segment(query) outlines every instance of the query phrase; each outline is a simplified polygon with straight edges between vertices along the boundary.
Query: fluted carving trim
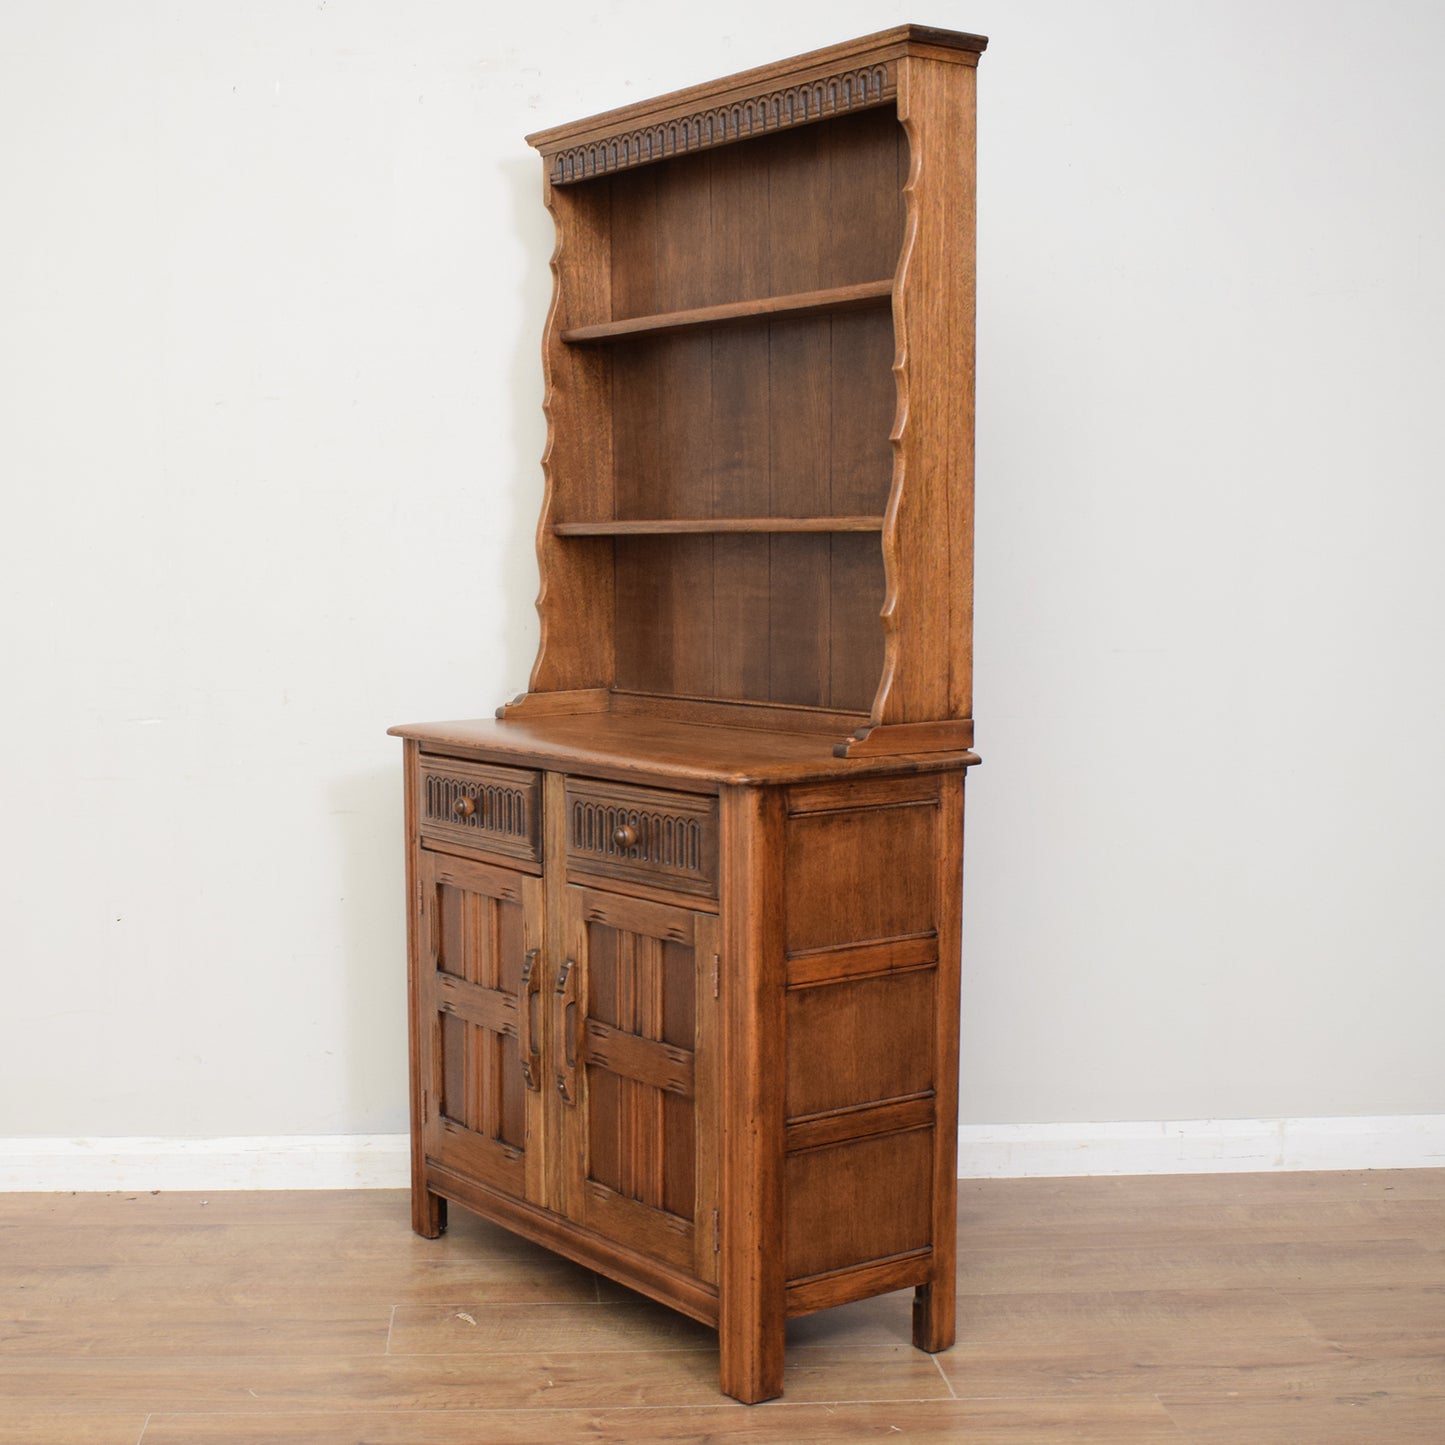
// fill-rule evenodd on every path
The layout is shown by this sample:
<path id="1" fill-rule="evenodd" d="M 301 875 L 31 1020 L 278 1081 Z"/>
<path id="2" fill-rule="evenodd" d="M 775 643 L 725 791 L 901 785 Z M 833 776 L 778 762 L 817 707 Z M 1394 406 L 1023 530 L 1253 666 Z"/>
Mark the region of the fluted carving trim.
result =
<path id="1" fill-rule="evenodd" d="M 891 61 L 884 61 L 754 95 L 738 98 L 714 107 L 639 127 L 562 149 L 552 156 L 549 177 L 553 185 L 566 185 L 678 155 L 699 151 L 837 115 L 887 104 L 897 95 L 897 66 Z"/>
<path id="2" fill-rule="evenodd" d="M 471 777 L 457 777 L 429 771 L 425 776 L 424 810 L 427 821 L 478 833 L 493 834 L 530 842 L 534 829 L 534 801 L 531 791 L 496 783 L 482 783 Z M 455 817 L 454 808 L 458 799 L 464 797 L 472 799 L 476 810 L 464 818 Z"/>
<path id="3" fill-rule="evenodd" d="M 456 845 L 536 863 L 541 855 L 539 818 L 540 790 L 538 775 L 515 769 L 500 770 L 472 765 L 449 766 L 439 761 L 423 763 L 420 773 L 418 821 L 422 835 L 448 846 Z"/>
<path id="4" fill-rule="evenodd" d="M 612 860 L 646 864 L 704 879 L 708 876 L 703 820 L 694 816 L 681 816 L 658 811 L 641 811 L 634 807 L 580 799 L 572 801 L 570 845 L 575 853 Z M 618 844 L 615 835 L 619 825 L 629 825 L 637 835 L 632 844 Z"/>

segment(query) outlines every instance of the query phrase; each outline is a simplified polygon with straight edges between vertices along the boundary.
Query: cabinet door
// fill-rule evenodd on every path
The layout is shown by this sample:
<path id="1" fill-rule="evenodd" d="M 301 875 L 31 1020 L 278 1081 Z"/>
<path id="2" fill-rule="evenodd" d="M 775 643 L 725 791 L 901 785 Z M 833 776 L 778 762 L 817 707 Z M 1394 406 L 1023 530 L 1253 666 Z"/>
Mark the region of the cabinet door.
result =
<path id="1" fill-rule="evenodd" d="M 718 1131 L 717 919 L 710 914 L 568 885 L 566 942 L 555 991 L 556 1076 L 568 1146 L 567 1211 L 573 1219 L 627 1247 L 708 1282 L 717 1280 L 716 1230 Z"/>
<path id="2" fill-rule="evenodd" d="M 540 1202 L 542 1188 L 541 1091 L 545 1084 L 539 1033 L 542 897 L 540 879 L 505 868 L 422 851 L 419 866 L 424 943 L 419 1018 L 421 1034 L 425 1154 L 433 1161 L 507 1194 Z"/>

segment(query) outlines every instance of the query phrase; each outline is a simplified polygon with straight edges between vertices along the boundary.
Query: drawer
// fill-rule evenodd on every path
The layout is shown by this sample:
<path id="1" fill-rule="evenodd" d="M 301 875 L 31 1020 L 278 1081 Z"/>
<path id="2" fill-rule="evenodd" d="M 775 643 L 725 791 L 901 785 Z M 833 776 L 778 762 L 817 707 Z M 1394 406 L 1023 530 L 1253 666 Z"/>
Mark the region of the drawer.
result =
<path id="1" fill-rule="evenodd" d="M 445 846 L 460 846 L 502 856 L 538 862 L 541 855 L 540 802 L 540 773 L 531 770 L 492 766 L 421 755 L 419 767 L 418 798 L 419 827 L 422 837 Z"/>
<path id="2" fill-rule="evenodd" d="M 661 888 L 715 897 L 717 892 L 717 803 L 715 798 L 634 786 L 570 778 L 566 779 L 567 859 L 569 871 L 637 881 Z"/>

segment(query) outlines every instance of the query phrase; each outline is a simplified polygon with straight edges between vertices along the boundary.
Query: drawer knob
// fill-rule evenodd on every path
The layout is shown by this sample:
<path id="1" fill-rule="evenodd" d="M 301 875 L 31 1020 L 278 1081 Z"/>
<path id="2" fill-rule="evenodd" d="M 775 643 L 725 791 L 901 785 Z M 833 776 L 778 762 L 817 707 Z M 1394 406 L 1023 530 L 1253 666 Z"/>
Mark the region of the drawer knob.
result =
<path id="1" fill-rule="evenodd" d="M 476 798 L 462 794 L 456 798 L 452 806 L 453 813 L 459 818 L 464 820 L 473 816 L 476 811 Z"/>
<path id="2" fill-rule="evenodd" d="M 638 832 L 633 826 L 624 823 L 617 826 L 612 835 L 612 841 L 616 847 L 625 849 L 635 846 L 638 841 Z"/>

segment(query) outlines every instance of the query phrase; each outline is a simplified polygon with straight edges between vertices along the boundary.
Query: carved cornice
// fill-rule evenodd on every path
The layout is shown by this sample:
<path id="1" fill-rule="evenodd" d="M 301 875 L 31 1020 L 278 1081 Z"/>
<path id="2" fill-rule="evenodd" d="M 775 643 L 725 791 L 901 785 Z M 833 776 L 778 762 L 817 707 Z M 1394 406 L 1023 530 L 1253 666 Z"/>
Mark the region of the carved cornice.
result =
<path id="1" fill-rule="evenodd" d="M 549 180 L 555 185 L 565 185 L 682 154 L 695 152 L 844 113 L 880 106 L 895 100 L 897 92 L 897 64 L 891 59 L 751 95 L 733 98 L 713 107 L 664 119 L 558 150 L 550 158 Z"/>

